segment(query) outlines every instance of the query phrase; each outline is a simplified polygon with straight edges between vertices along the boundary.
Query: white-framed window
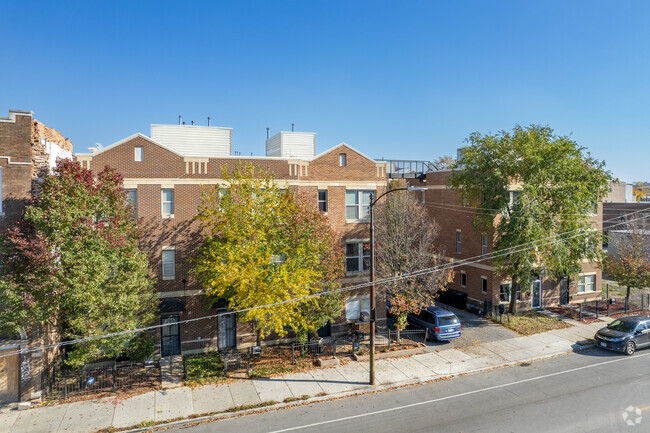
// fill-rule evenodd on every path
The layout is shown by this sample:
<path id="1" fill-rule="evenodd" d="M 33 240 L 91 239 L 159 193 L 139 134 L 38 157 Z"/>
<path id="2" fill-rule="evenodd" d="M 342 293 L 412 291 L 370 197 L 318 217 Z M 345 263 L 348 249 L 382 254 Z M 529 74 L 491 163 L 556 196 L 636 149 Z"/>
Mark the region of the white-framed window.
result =
<path id="1" fill-rule="evenodd" d="M 173 279 L 175 278 L 175 247 L 163 247 L 162 254 L 162 276 L 164 280 Z"/>
<path id="2" fill-rule="evenodd" d="M 174 215 L 174 188 L 162 188 L 162 213 L 163 217 L 169 217 Z"/>
<path id="3" fill-rule="evenodd" d="M 579 277 L 578 284 L 578 293 L 593 292 L 596 290 L 596 275 L 585 275 Z"/>
<path id="4" fill-rule="evenodd" d="M 370 301 L 369 297 L 363 297 L 361 298 L 348 298 L 346 301 L 346 320 L 357 320 L 361 318 L 361 312 L 364 311 L 370 314 Z"/>
<path id="5" fill-rule="evenodd" d="M 465 271 L 461 271 L 460 274 L 460 283 L 461 287 L 466 287 L 467 282 L 467 278 L 466 273 Z"/>
<path id="6" fill-rule="evenodd" d="M 125 191 L 127 195 L 127 202 L 133 206 L 134 214 L 134 215 L 137 220 L 138 216 L 137 207 L 138 203 L 137 198 L 137 189 L 125 189 Z"/>
<path id="7" fill-rule="evenodd" d="M 339 163 L 341 167 L 343 167 L 347 166 L 347 157 L 346 153 L 341 153 L 339 156 Z"/>
<path id="8" fill-rule="evenodd" d="M 320 211 L 324 212 L 328 212 L 328 194 L 327 190 L 318 190 L 318 206 Z"/>
<path id="9" fill-rule="evenodd" d="M 370 207 L 371 197 L 375 192 L 371 190 L 346 190 L 346 220 L 365 220 L 368 216 Z"/>
<path id="10" fill-rule="evenodd" d="M 462 251 L 462 234 L 461 230 L 456 230 L 456 253 L 461 253 Z"/>
<path id="11" fill-rule="evenodd" d="M 487 236 L 485 235 L 483 235 L 481 241 L 481 253 L 483 256 L 487 255 L 488 251 L 488 243 Z"/>
<path id="12" fill-rule="evenodd" d="M 369 270 L 370 258 L 370 245 L 368 241 L 348 241 L 346 244 L 346 273 L 351 274 L 363 272 Z"/>
<path id="13" fill-rule="evenodd" d="M 481 292 L 485 294 L 487 291 L 488 284 L 487 277 L 483 276 L 481 278 Z"/>
<path id="14" fill-rule="evenodd" d="M 143 160 L 143 147 L 137 146 L 135 147 L 134 148 L 134 158 L 136 162 L 142 162 Z"/>

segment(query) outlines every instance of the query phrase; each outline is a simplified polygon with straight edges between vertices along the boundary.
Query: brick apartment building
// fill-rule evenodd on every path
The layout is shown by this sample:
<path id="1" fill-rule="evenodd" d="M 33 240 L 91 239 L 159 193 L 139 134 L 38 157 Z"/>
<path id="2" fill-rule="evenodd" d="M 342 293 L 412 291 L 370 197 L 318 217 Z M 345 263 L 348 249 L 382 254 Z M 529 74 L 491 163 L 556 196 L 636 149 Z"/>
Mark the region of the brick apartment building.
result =
<path id="1" fill-rule="evenodd" d="M 452 173 L 449 169 L 415 173 L 407 181 L 412 186 L 428 188 L 423 195 L 423 201 L 427 207 L 430 216 L 437 221 L 440 227 L 439 242 L 450 262 L 472 259 L 471 263 L 455 268 L 456 274 L 454 281 L 447 287 L 467 294 L 467 305 L 481 311 L 502 304 L 509 304 L 512 279 L 508 276 L 497 274 L 491 260 L 475 261 L 492 252 L 492 238 L 491 234 L 483 235 L 474 228 L 475 208 L 460 206 L 458 194 L 447 186 L 447 178 Z M 518 308 L 523 309 L 582 302 L 601 298 L 601 270 L 593 263 L 583 263 L 581 272 L 575 281 L 565 277 L 557 281 L 543 275 L 533 281 L 529 291 L 518 291 Z M 602 228 L 602 204 L 599 204 L 594 224 L 598 228 Z"/>
<path id="2" fill-rule="evenodd" d="M 38 180 L 54 166 L 58 157 L 70 158 L 72 154 L 72 143 L 55 130 L 34 119 L 32 111 L 9 110 L 9 117 L 0 117 L 0 233 L 12 225 L 23 213 L 26 205 L 37 191 Z M 0 403 L 16 401 L 25 401 L 37 397 L 40 389 L 40 368 L 43 357 L 53 356 L 51 351 L 48 353 L 36 352 L 19 357 L 18 355 L 0 358 Z M 52 341 L 51 336 L 43 329 L 23 330 L 19 335 L 0 336 L 0 353 Z"/>
<path id="3" fill-rule="evenodd" d="M 242 161 L 273 172 L 278 186 L 295 191 L 303 191 L 313 196 L 314 204 L 326 213 L 332 228 L 340 237 L 346 251 L 347 275 L 342 282 L 344 286 L 368 281 L 367 269 L 369 229 L 366 217 L 370 194 L 380 193 L 386 189 L 386 163 L 373 160 L 343 142 L 321 154 L 315 155 L 315 133 L 281 132 L 266 140 L 266 156 L 252 157 L 233 156 L 232 129 L 209 126 L 187 125 L 151 125 L 151 136 L 137 133 L 107 147 L 93 150 L 92 154 L 77 154 L 76 159 L 86 168 L 97 171 L 108 165 L 119 171 L 124 177 L 124 185 L 133 202 L 143 234 L 141 248 L 147 253 L 160 297 L 160 321 L 167 325 L 157 337 L 162 355 L 199 352 L 209 348 L 247 347 L 254 344 L 256 336 L 252 323 L 238 323 L 235 314 L 174 325 L 178 321 L 212 315 L 228 311 L 224 302 L 210 308 L 200 283 L 191 273 L 189 259 L 195 255 L 202 241 L 201 224 L 194 220 L 204 187 L 220 183 L 222 170 Z M 362 311 L 369 309 L 369 290 L 347 292 L 340 323 L 358 320 Z M 378 308 L 377 317 L 379 324 L 385 323 L 385 309 Z M 341 327 L 333 326 L 320 333 L 337 332 Z M 267 340 L 267 344 L 278 337 L 272 335 Z M 377 306 L 385 302 L 380 295 Z"/>

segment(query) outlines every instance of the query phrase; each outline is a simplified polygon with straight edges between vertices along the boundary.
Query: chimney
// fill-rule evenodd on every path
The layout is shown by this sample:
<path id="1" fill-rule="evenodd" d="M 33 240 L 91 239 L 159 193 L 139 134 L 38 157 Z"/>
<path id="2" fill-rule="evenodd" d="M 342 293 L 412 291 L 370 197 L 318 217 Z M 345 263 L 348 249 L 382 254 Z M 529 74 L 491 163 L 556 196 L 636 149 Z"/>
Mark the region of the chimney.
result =
<path id="1" fill-rule="evenodd" d="M 266 129 L 267 141 L 270 137 L 270 128 L 267 127 Z"/>
<path id="2" fill-rule="evenodd" d="M 295 123 L 292 123 L 292 130 L 290 131 L 295 132 Z"/>
<path id="3" fill-rule="evenodd" d="M 207 118 L 208 121 L 207 126 L 210 126 L 210 122 L 211 118 L 209 115 Z"/>
<path id="4" fill-rule="evenodd" d="M 182 123 L 182 115 L 179 115 L 178 117 L 179 119 L 179 123 L 177 124 L 181 125 Z"/>

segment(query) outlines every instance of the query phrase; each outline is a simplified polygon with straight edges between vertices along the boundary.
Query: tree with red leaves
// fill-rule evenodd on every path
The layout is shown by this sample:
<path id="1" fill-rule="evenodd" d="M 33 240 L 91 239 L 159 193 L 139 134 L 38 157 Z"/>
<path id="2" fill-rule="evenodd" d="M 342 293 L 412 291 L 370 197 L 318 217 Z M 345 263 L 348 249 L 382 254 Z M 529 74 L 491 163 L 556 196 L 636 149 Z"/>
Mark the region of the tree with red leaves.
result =
<path id="1" fill-rule="evenodd" d="M 608 254 L 603 264 L 605 273 L 609 276 L 616 280 L 618 284 L 627 288 L 626 293 L 626 300 L 629 302 L 631 288 L 642 288 L 650 285 L 650 252 L 646 248 L 648 230 L 643 225 L 636 222 L 629 225 L 628 230 L 623 233 L 616 244 L 616 254 Z M 613 244 L 610 240 L 610 250 Z"/>
<path id="2" fill-rule="evenodd" d="M 64 340 L 83 338 L 134 329 L 150 324 L 154 318 L 157 302 L 153 288 L 154 280 L 150 277 L 147 256 L 138 249 L 139 235 L 132 208 L 123 189 L 121 175 L 107 167 L 95 177 L 91 171 L 81 167 L 79 163 L 61 158 L 52 173 L 48 174 L 41 185 L 39 194 L 26 209 L 23 217 L 0 238 L 0 323 L 4 329 L 13 332 L 43 325 L 54 326 Z M 128 334 L 117 338 L 103 339 L 76 345 L 68 352 L 66 362 L 70 365 L 79 365 L 102 357 L 119 355 L 133 336 Z"/>

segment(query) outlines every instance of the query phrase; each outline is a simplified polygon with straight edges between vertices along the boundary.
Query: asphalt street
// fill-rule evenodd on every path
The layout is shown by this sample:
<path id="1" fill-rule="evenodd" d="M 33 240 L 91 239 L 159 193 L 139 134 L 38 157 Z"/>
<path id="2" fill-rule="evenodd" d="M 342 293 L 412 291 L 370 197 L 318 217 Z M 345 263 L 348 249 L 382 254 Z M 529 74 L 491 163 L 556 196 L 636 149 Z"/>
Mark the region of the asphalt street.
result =
<path id="1" fill-rule="evenodd" d="M 598 349 L 592 350 L 528 364 L 421 385 L 372 394 L 318 403 L 215 421 L 199 425 L 176 428 L 170 431 L 181 433 L 224 432 L 371 432 L 375 433 L 414 432 L 636 432 L 650 432 L 650 350 L 642 350 L 630 357 Z"/>

